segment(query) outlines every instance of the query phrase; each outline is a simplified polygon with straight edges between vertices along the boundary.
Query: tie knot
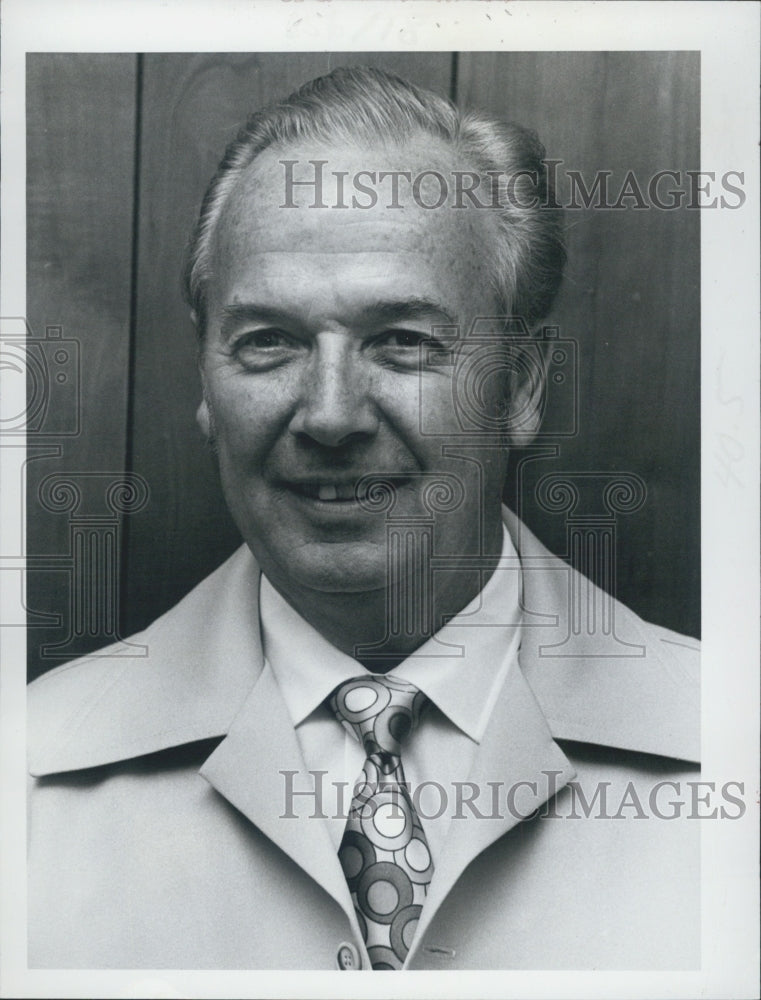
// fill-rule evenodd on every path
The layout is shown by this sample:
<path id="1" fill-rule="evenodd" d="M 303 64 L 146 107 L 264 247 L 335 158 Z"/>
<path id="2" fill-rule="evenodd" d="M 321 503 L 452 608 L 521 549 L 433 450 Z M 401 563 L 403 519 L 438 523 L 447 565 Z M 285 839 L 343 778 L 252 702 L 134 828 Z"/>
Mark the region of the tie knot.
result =
<path id="1" fill-rule="evenodd" d="M 343 683 L 330 696 L 328 704 L 340 722 L 346 726 L 364 746 L 368 756 L 379 751 L 399 756 L 401 751 L 401 744 L 414 728 L 428 700 L 426 696 L 412 684 L 400 679 L 383 675 L 366 675 Z"/>

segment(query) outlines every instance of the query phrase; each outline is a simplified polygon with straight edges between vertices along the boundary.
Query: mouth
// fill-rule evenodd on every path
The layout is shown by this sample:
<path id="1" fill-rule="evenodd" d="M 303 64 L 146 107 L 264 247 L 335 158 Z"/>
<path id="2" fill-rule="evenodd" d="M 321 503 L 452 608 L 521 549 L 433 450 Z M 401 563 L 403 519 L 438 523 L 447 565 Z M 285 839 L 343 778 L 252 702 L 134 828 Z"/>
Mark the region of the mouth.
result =
<path id="1" fill-rule="evenodd" d="M 346 482 L 323 480 L 297 482 L 287 483 L 288 488 L 300 495 L 309 499 L 329 503 L 356 503 L 361 497 L 357 490 L 355 481 Z"/>
<path id="2" fill-rule="evenodd" d="M 280 487 L 290 492 L 294 495 L 324 509 L 359 509 L 371 511 L 379 506 L 385 509 L 384 497 L 393 495 L 395 491 L 410 486 L 410 475 L 401 473 L 389 474 L 373 474 L 361 473 L 349 478 L 331 478 L 329 474 L 311 479 L 281 480 Z"/>

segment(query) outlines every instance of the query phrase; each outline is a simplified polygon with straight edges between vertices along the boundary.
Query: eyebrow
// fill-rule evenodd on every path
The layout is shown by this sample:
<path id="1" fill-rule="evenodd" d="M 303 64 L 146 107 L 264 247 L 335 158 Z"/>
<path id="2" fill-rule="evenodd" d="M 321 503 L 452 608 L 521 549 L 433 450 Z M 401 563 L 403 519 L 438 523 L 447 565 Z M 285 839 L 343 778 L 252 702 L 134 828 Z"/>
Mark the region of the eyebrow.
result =
<path id="1" fill-rule="evenodd" d="M 222 308 L 221 335 L 226 339 L 231 335 L 235 327 L 242 323 L 249 322 L 281 323 L 287 319 L 287 314 L 283 310 L 254 303 L 235 303 Z"/>
<path id="2" fill-rule="evenodd" d="M 456 325 L 457 320 L 441 303 L 429 299 L 417 297 L 411 297 L 400 301 L 377 301 L 368 305 L 361 310 L 362 315 L 384 323 L 393 323 L 406 320 L 421 319 L 429 317 L 441 320 L 450 325 Z"/>
<path id="3" fill-rule="evenodd" d="M 437 324 L 457 326 L 457 320 L 441 303 L 431 299 L 413 296 L 402 300 L 378 300 L 366 304 L 356 313 L 361 323 L 371 321 L 377 324 L 386 324 L 425 319 L 435 320 Z M 230 336 L 236 326 L 244 322 L 262 322 L 275 324 L 294 321 L 292 314 L 272 306 L 252 302 L 231 304 L 222 308 L 221 334 L 226 338 Z"/>

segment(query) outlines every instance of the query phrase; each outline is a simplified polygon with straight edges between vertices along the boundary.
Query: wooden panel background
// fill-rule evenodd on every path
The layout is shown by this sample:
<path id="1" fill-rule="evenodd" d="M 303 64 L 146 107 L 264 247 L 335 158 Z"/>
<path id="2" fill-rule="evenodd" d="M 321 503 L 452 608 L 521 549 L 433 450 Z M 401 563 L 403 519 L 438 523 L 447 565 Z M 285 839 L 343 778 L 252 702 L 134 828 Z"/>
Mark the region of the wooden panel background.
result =
<path id="1" fill-rule="evenodd" d="M 53 513 L 41 506 L 37 491 L 50 475 L 76 473 L 79 485 L 89 473 L 121 473 L 127 458 L 130 334 L 132 320 L 134 179 L 136 130 L 137 60 L 134 55 L 72 54 L 29 55 L 27 62 L 27 321 L 35 338 L 45 339 L 46 327 L 61 326 L 61 338 L 79 342 L 79 433 L 55 437 L 29 435 L 27 473 L 27 552 L 43 565 L 27 574 L 27 600 L 31 626 L 36 613 L 60 618 L 59 627 L 31 627 L 28 633 L 29 670 L 32 676 L 61 662 L 61 649 L 43 658 L 40 647 L 65 644 L 72 619 L 70 575 L 66 565 L 70 547 L 70 524 L 66 513 Z M 55 425 L 71 430 L 78 415 L 72 413 Z M 55 387 L 51 381 L 51 407 L 56 405 Z M 37 444 L 51 444 L 36 458 Z M 89 647 L 100 644 L 94 636 Z M 55 449 L 60 455 L 47 457 Z"/>
<path id="2" fill-rule="evenodd" d="M 121 525 L 120 632 L 127 636 L 169 608 L 240 543 L 194 420 L 198 397 L 194 336 L 181 295 L 179 276 L 184 245 L 206 184 L 235 128 L 249 111 L 341 63 L 379 65 L 456 99 L 536 128 L 552 157 L 591 180 L 597 170 L 611 170 L 619 182 L 630 168 L 644 181 L 657 170 L 699 168 L 699 67 L 696 55 L 685 53 L 402 53 L 176 54 L 145 55 L 34 55 L 28 65 L 28 316 L 35 331 L 56 323 L 82 343 L 83 432 L 64 443 L 61 459 L 29 462 L 28 551 L 51 565 L 69 551 L 67 517 L 42 510 L 35 492 L 39 481 L 53 470 L 139 473 L 150 485 L 149 503 Z M 554 551 L 565 551 L 565 525 L 538 506 L 533 492 L 538 477 L 552 471 L 630 471 L 644 479 L 649 495 L 641 511 L 619 519 L 617 595 L 648 619 L 696 636 L 699 628 L 699 220 L 696 211 L 568 212 L 569 268 L 552 321 L 578 344 L 581 427 L 554 459 L 515 462 L 507 494 L 514 503 L 520 478 L 520 511 Z M 29 633 L 30 677 L 62 661 L 39 651 L 66 636 L 69 602 L 67 572 L 50 568 L 28 575 L 28 607 L 62 615 L 61 627 L 33 627 Z"/>
<path id="3" fill-rule="evenodd" d="M 699 212 L 685 207 L 675 210 L 567 210 L 568 263 L 564 285 L 549 322 L 558 322 L 561 335 L 578 341 L 580 423 L 577 437 L 563 442 L 558 459 L 526 463 L 518 500 L 514 473 L 508 497 L 552 550 L 562 555 L 565 547 L 565 518 L 549 516 L 535 501 L 534 485 L 541 475 L 570 471 L 632 472 L 644 480 L 648 496 L 641 510 L 618 518 L 617 596 L 647 619 L 697 637 L 700 626 L 700 309 Z M 551 159 L 558 160 L 559 201 L 569 204 L 565 170 L 579 170 L 589 186 L 598 171 L 611 170 L 611 201 L 615 201 L 627 171 L 633 170 L 643 188 L 658 170 L 699 170 L 699 55 L 692 53 L 614 53 L 478 54 L 459 56 L 458 101 L 531 126 L 538 131 Z"/>

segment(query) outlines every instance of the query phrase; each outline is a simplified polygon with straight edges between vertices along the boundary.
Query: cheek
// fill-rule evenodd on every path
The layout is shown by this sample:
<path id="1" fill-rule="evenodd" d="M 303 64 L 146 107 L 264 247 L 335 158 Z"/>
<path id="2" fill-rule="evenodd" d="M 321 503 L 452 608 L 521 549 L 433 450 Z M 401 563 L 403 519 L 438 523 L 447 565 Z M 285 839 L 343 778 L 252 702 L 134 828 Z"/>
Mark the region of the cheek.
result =
<path id="1" fill-rule="evenodd" d="M 480 386 L 476 377 L 463 366 L 452 378 L 439 376 L 423 381 L 418 410 L 410 420 L 416 427 L 416 438 L 428 468 L 455 473 L 466 489 L 468 502 L 476 500 L 483 486 L 488 494 L 501 493 L 501 485 L 505 475 L 509 452 L 507 430 L 503 425 L 506 406 L 506 380 L 501 368 L 496 375 L 494 365 L 485 365 L 482 370 L 492 373 Z M 475 376 L 479 373 L 476 358 Z"/>
<path id="2" fill-rule="evenodd" d="M 424 437 L 438 437 L 442 444 L 472 440 L 474 434 L 479 436 L 487 446 L 503 447 L 506 442 L 507 385 L 501 360 L 492 358 L 489 352 L 482 352 L 457 363 L 448 376 L 434 376 L 422 382 L 414 418 Z"/>
<path id="3" fill-rule="evenodd" d="M 451 380 L 446 375 L 426 373 L 421 377 L 417 374 L 401 376 L 391 374 L 385 379 L 376 399 L 381 418 L 381 436 L 395 440 L 396 444 L 412 454 L 421 468 L 430 471 L 448 469 L 449 463 L 442 453 L 443 445 L 456 443 L 459 427 L 453 405 Z"/>
<path id="4" fill-rule="evenodd" d="M 221 462 L 227 466 L 226 458 L 237 463 L 239 467 L 230 471 L 247 470 L 251 463 L 258 464 L 277 438 L 284 421 L 282 411 L 282 394 L 254 391 L 251 387 L 235 386 L 228 383 L 222 390 L 215 386 L 206 393 L 214 445 Z"/>
<path id="5" fill-rule="evenodd" d="M 458 425 L 456 418 L 455 401 L 455 387 L 451 369 L 438 372 L 424 373 L 422 377 L 415 377 L 405 400 L 400 401 L 399 408 L 405 412 L 408 423 L 415 426 L 419 434 L 425 437 L 433 435 L 445 435 L 454 431 Z"/>

